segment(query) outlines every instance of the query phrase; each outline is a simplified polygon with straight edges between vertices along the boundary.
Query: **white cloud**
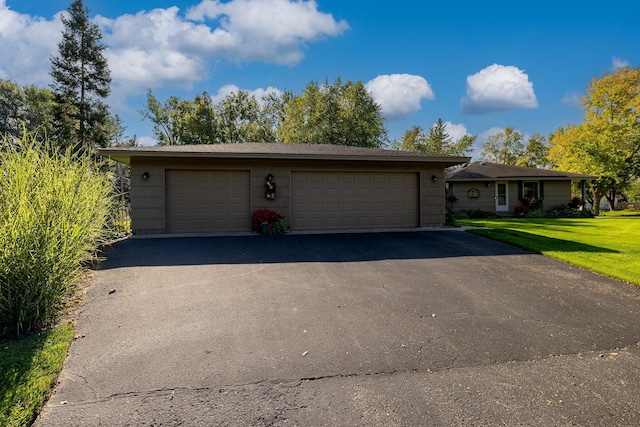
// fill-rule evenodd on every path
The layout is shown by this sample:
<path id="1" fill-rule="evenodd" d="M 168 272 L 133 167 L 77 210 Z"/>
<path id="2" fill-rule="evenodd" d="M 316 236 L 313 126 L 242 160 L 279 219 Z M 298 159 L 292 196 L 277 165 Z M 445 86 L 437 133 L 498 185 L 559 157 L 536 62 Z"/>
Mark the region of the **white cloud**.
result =
<path id="1" fill-rule="evenodd" d="M 268 0 L 234 0 L 224 3 L 217 0 L 204 0 L 187 12 L 187 19 L 200 22 L 216 22 L 217 28 L 208 34 L 203 32 L 191 40 L 195 48 L 214 55 L 241 61 L 261 61 L 287 65 L 292 65 L 300 61 L 304 56 L 303 49 L 307 42 L 313 42 L 328 36 L 338 36 L 350 28 L 346 21 L 336 21 L 331 14 L 320 12 L 316 1 Z"/>
<path id="2" fill-rule="evenodd" d="M 630 66 L 630 62 L 628 60 L 620 58 L 613 56 L 612 59 L 612 66 L 613 70 L 618 70 L 616 69 L 628 67 Z"/>
<path id="3" fill-rule="evenodd" d="M 302 60 L 306 46 L 323 38 L 339 36 L 349 29 L 347 21 L 337 21 L 331 14 L 320 12 L 315 1 L 293 0 L 233 0 L 223 3 L 216 1 L 204 0 L 183 15 L 177 7 L 161 8 L 110 18 L 97 15 L 93 20 L 101 29 L 113 80 L 112 85 L 115 99 L 168 84 L 189 87 L 195 83 L 206 79 L 210 64 L 223 60 L 238 62 L 260 61 L 291 66 Z M 49 73 L 50 69 L 49 57 L 57 54 L 57 45 L 63 29 L 59 13 L 50 20 L 13 12 L 6 4 L 6 0 L 0 0 L 0 58 L 12 58 L 11 62 L 3 61 L 0 65 L 0 78 L 16 79 L 23 83 L 46 83 L 50 81 Z"/>
<path id="4" fill-rule="evenodd" d="M 216 95 L 211 96 L 212 101 L 214 105 L 222 101 L 231 94 L 237 93 L 240 89 L 237 85 L 230 84 L 220 87 Z M 246 90 L 250 96 L 254 96 L 259 103 L 261 103 L 263 97 L 269 93 L 273 93 L 278 96 L 282 95 L 282 91 L 276 88 L 269 87 L 265 89 L 261 88 L 250 90 Z"/>
<path id="5" fill-rule="evenodd" d="M 202 79 L 206 73 L 207 66 L 205 58 L 184 47 L 181 41 L 191 34 L 201 32 L 209 32 L 209 28 L 187 22 L 178 16 L 179 10 L 176 6 L 166 9 L 156 9 L 149 12 L 140 12 L 135 15 L 123 15 L 114 19 L 110 19 L 100 16 L 96 17 L 95 22 L 101 27 L 105 44 L 109 47 L 106 53 L 116 89 L 119 85 L 126 92 L 138 90 L 143 92 L 146 88 L 170 84 L 189 86 L 193 83 Z"/>
<path id="6" fill-rule="evenodd" d="M 461 100 L 464 113 L 477 114 L 518 109 L 529 109 L 536 108 L 538 104 L 533 88 L 533 84 L 529 80 L 528 75 L 516 67 L 494 64 L 467 78 L 466 95 Z"/>
<path id="7" fill-rule="evenodd" d="M 490 139 L 500 132 L 504 132 L 504 128 L 497 127 L 493 127 L 479 134 L 478 135 L 474 144 L 473 149 L 469 155 L 472 157 L 472 161 L 477 161 L 480 159 L 482 151 L 482 146 Z"/>
<path id="8" fill-rule="evenodd" d="M 62 25 L 58 14 L 51 21 L 40 17 L 33 17 L 13 11 L 7 6 L 5 0 L 0 0 L 0 58 L 4 58 L 0 64 L 0 78 L 14 80 L 21 84 L 42 84 L 50 81 L 49 73 L 50 67 L 49 57 L 57 51 L 57 44 L 61 37 Z"/>
<path id="9" fill-rule="evenodd" d="M 427 80 L 420 76 L 407 74 L 394 74 L 390 75 L 381 75 L 368 82 L 365 86 L 372 96 L 375 101 L 381 106 L 383 115 L 388 119 L 395 119 L 407 117 L 420 110 L 422 99 L 433 100 L 436 96 Z"/>
<path id="10" fill-rule="evenodd" d="M 454 141 L 458 141 L 464 136 L 468 134 L 465 124 L 454 124 L 448 121 L 444 123 L 446 132 L 449 134 Z"/>
<path id="11" fill-rule="evenodd" d="M 484 144 L 486 142 L 490 139 L 496 135 L 501 132 L 504 132 L 504 128 L 497 127 L 493 127 L 479 134 L 477 140 Z"/>
<path id="12" fill-rule="evenodd" d="M 580 107 L 580 105 L 581 99 L 583 95 L 581 93 L 575 92 L 569 92 L 571 93 L 566 93 L 561 100 L 562 104 L 568 105 L 576 107 Z"/>
<path id="13" fill-rule="evenodd" d="M 149 136 L 144 136 L 137 138 L 137 141 L 138 145 L 143 146 L 153 146 L 157 145 L 158 141 L 154 138 Z"/>

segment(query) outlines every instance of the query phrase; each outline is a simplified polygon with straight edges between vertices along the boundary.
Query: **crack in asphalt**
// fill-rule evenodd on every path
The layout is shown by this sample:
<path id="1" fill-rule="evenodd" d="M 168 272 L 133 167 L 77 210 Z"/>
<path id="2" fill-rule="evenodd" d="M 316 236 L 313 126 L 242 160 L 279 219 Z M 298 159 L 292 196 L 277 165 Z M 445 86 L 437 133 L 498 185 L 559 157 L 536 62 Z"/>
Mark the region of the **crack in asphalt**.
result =
<path id="1" fill-rule="evenodd" d="M 567 354 L 550 355 L 521 360 L 513 360 L 494 363 L 485 363 L 471 364 L 460 367 L 448 367 L 420 369 L 415 368 L 362 373 L 332 374 L 298 378 L 262 380 L 240 384 L 219 385 L 207 387 L 197 387 L 181 386 L 142 391 L 136 391 L 115 393 L 98 399 L 65 403 L 70 406 L 79 405 L 88 405 L 106 402 L 116 399 L 138 398 L 146 399 L 158 396 L 171 395 L 171 401 L 175 392 L 214 392 L 221 396 L 231 392 L 242 390 L 249 390 L 253 388 L 268 388 L 274 390 L 278 388 L 296 388 L 306 383 L 349 378 L 367 378 L 407 374 L 414 374 L 421 373 L 429 375 L 451 371 L 456 371 L 481 367 L 502 365 L 514 363 L 521 364 L 551 360 L 561 357 L 577 357 L 584 358 L 587 353 L 595 358 L 606 359 L 606 353 L 617 353 L 629 350 L 633 347 L 640 348 L 640 342 L 621 348 L 605 349 Z M 85 378 L 79 375 L 80 378 Z"/>

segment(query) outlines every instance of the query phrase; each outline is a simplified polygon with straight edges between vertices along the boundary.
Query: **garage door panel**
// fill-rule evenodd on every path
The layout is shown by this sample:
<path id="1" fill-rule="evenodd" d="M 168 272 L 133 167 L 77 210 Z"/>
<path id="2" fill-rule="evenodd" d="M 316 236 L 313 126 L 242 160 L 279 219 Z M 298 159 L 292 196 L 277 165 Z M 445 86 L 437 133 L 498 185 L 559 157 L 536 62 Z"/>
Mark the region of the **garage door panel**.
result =
<path id="1" fill-rule="evenodd" d="M 207 214 L 209 211 L 209 206 L 207 205 L 194 205 L 193 208 L 193 213 L 197 215 L 200 214 Z"/>
<path id="2" fill-rule="evenodd" d="M 292 176 L 292 230 L 404 227 L 414 227 L 418 225 L 418 174 L 411 172 L 313 172 L 293 171 Z"/>
<path id="3" fill-rule="evenodd" d="M 250 175 L 249 171 L 179 170 L 167 170 L 166 175 L 166 233 L 201 233 L 239 231 L 250 231 Z"/>
<path id="4" fill-rule="evenodd" d="M 331 198 L 332 197 L 336 198 L 340 198 L 340 188 L 327 188 L 327 197 Z"/>
<path id="5" fill-rule="evenodd" d="M 356 175 L 354 174 L 347 174 L 342 176 L 342 184 L 348 184 L 356 182 Z"/>

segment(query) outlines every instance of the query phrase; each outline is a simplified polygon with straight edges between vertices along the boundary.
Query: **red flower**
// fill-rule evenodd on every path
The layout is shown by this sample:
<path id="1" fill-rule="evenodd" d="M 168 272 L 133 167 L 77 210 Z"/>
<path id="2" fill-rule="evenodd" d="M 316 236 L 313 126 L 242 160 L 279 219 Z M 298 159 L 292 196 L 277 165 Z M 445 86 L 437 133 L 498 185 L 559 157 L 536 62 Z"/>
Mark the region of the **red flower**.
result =
<path id="1" fill-rule="evenodd" d="M 273 210 L 265 209 L 258 209 L 253 212 L 252 217 L 252 228 L 254 231 L 258 231 L 262 228 L 262 224 L 266 224 L 270 229 L 279 219 L 284 218 L 279 214 Z"/>

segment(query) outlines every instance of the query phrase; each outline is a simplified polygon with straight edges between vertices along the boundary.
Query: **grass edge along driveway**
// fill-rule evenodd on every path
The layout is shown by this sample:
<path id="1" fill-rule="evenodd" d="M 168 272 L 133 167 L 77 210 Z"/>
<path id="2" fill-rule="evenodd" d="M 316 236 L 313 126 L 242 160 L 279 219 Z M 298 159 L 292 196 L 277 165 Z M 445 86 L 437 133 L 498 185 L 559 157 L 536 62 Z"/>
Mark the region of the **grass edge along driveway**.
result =
<path id="1" fill-rule="evenodd" d="M 498 240 L 611 277 L 640 286 L 640 217 L 599 217 L 595 218 L 574 218 L 558 219 L 536 218 L 509 218 L 466 220 L 457 221 L 456 225 L 486 227 L 478 229 L 471 229 L 470 232 Z"/>
<path id="2" fill-rule="evenodd" d="M 72 323 L 68 322 L 48 330 L 19 339 L 0 342 L 0 425 L 5 426 L 20 427 L 30 425 L 34 421 L 56 382 L 67 354 L 68 347 L 74 336 L 74 328 Z"/>

